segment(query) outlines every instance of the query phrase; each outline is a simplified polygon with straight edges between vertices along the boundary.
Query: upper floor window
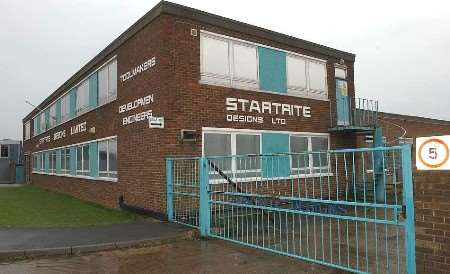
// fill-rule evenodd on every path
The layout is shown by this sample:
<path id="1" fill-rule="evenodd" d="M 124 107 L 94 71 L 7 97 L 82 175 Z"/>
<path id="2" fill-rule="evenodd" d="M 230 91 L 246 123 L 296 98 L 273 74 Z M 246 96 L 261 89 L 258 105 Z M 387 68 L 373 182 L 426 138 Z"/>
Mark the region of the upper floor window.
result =
<path id="1" fill-rule="evenodd" d="M 84 80 L 77 88 L 76 97 L 76 107 L 77 115 L 81 115 L 89 110 L 89 84 L 88 80 Z"/>
<path id="2" fill-rule="evenodd" d="M 47 125 L 45 116 L 45 112 L 41 112 L 40 117 L 40 128 L 39 132 L 43 132 L 47 129 Z"/>
<path id="3" fill-rule="evenodd" d="M 316 97 L 322 97 L 327 98 L 328 92 L 327 93 L 326 70 L 326 63 L 308 59 L 298 55 L 289 54 L 287 57 L 287 70 L 288 92 L 294 94 Z"/>
<path id="4" fill-rule="evenodd" d="M 108 140 L 102 141 L 98 143 L 99 163 L 99 177 L 108 177 L 117 178 L 117 139 L 113 138 Z"/>
<path id="5" fill-rule="evenodd" d="M 225 85 L 236 86 L 242 86 L 252 88 L 258 88 L 258 62 L 257 47 L 251 44 L 206 34 L 201 34 L 201 78 L 203 81 Z"/>
<path id="6" fill-rule="evenodd" d="M 26 140 L 30 139 L 30 121 L 27 121 L 25 124 L 25 128 L 24 139 Z"/>
<path id="7" fill-rule="evenodd" d="M 68 120 L 70 116 L 70 96 L 68 93 L 61 98 L 61 122 L 64 122 Z"/>
<path id="8" fill-rule="evenodd" d="M 33 136 L 37 136 L 38 135 L 40 124 L 39 126 L 37 117 L 39 116 L 36 116 L 33 120 Z"/>
<path id="9" fill-rule="evenodd" d="M 117 60 L 114 60 L 109 63 L 99 70 L 98 75 L 98 99 L 99 105 L 102 105 L 113 100 L 117 98 Z"/>
<path id="10" fill-rule="evenodd" d="M 56 116 L 56 104 L 52 104 L 54 105 L 50 106 L 49 111 L 49 128 L 54 128 L 52 127 L 56 126 L 56 121 L 57 123 Z"/>

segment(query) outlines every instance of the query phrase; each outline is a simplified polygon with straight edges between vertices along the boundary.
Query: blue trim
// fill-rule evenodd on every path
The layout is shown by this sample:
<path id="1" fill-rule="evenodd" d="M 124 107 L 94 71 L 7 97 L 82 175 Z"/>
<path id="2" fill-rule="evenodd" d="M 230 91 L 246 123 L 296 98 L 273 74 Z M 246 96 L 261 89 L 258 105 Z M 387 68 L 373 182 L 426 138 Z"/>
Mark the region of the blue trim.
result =
<path id="1" fill-rule="evenodd" d="M 262 154 L 275 154 L 273 155 L 262 156 L 262 168 L 264 177 L 285 177 L 290 175 L 290 160 L 288 155 L 284 156 L 276 155 L 278 153 L 289 153 L 289 134 L 277 133 L 262 133 Z"/>
<path id="2" fill-rule="evenodd" d="M 60 174 L 61 172 L 61 149 L 57 149 L 56 152 L 56 174 Z"/>
<path id="3" fill-rule="evenodd" d="M 98 163 L 99 165 L 98 158 L 98 142 L 93 142 L 89 143 L 89 160 L 90 176 L 93 177 L 98 177 L 99 175 L 99 170 Z"/>
<path id="4" fill-rule="evenodd" d="M 76 88 L 74 88 L 70 91 L 69 100 L 69 118 L 73 118 L 76 117 Z"/>
<path id="5" fill-rule="evenodd" d="M 406 204 L 406 225 L 405 230 L 406 238 L 405 236 L 406 264 L 407 274 L 416 274 L 416 265 L 415 242 L 415 217 L 414 206 L 413 189 L 412 172 L 411 149 L 411 145 L 405 143 L 402 147 L 402 175 L 404 187 L 403 192 L 403 199 Z"/>
<path id="6" fill-rule="evenodd" d="M 98 106 L 98 76 L 96 71 L 95 73 L 90 76 L 89 79 L 89 105 L 90 109 L 93 109 Z"/>
<path id="7" fill-rule="evenodd" d="M 206 157 L 199 158 L 200 190 L 200 230 L 201 236 L 206 237 L 210 234 L 210 206 L 209 189 L 208 166 L 208 161 Z"/>
<path id="8" fill-rule="evenodd" d="M 59 125 L 61 122 L 61 99 L 58 99 L 55 104 L 56 120 L 56 125 Z"/>
<path id="9" fill-rule="evenodd" d="M 166 204 L 168 220 L 169 221 L 173 222 L 174 220 L 173 207 L 173 175 L 172 171 L 173 167 L 173 160 L 167 159 L 166 162 L 166 185 L 167 189 L 166 194 L 167 195 Z"/>
<path id="10" fill-rule="evenodd" d="M 384 203 L 386 194 L 386 189 L 384 169 L 384 152 L 380 151 L 374 152 L 374 168 L 375 172 L 376 194 L 376 200 L 380 203 Z M 383 147 L 383 135 L 381 127 L 376 127 L 373 138 L 373 143 L 374 147 Z"/>
<path id="11" fill-rule="evenodd" d="M 77 172 L 75 171 L 77 170 L 76 163 L 76 148 L 75 146 L 71 146 L 70 149 L 70 175 L 76 176 Z"/>
<path id="12" fill-rule="evenodd" d="M 287 87 L 286 64 L 286 53 L 281 51 L 276 50 L 262 47 L 258 47 L 259 65 L 259 79 L 260 89 L 267 91 L 281 93 L 287 93 Z"/>

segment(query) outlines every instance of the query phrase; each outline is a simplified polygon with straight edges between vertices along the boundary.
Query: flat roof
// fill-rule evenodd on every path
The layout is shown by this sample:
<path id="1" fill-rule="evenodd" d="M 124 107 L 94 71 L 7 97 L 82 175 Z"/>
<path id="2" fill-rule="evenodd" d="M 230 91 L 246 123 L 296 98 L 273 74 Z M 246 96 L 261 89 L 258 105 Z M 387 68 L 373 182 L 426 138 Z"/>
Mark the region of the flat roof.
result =
<path id="1" fill-rule="evenodd" d="M 161 1 L 154 7 L 137 21 L 99 53 L 65 82 L 50 95 L 23 119 L 25 122 L 42 109 L 46 108 L 46 105 L 58 97 L 60 93 L 68 90 L 83 75 L 95 67 L 95 66 L 129 39 L 150 23 L 161 14 L 167 14 L 186 18 L 227 29 L 259 37 L 287 45 L 304 49 L 314 52 L 354 62 L 356 56 L 351 53 L 335 49 L 280 33 L 220 16 L 185 6 L 165 1 Z"/>

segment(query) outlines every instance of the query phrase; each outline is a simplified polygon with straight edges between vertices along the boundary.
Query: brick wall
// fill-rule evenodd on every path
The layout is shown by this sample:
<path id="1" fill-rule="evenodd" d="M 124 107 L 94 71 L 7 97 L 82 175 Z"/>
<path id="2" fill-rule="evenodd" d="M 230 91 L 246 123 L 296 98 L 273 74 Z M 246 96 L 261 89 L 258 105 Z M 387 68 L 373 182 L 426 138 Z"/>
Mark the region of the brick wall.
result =
<path id="1" fill-rule="evenodd" d="M 417 271 L 420 273 L 450 273 L 450 175 L 450 171 L 414 171 L 413 177 L 415 205 L 416 211 L 416 245 Z"/>

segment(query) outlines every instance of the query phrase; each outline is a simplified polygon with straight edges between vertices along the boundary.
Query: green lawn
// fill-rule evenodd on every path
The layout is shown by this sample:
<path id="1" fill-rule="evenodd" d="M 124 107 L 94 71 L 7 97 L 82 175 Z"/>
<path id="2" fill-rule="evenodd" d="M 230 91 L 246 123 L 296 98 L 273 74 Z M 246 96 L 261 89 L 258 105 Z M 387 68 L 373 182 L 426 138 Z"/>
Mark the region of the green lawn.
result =
<path id="1" fill-rule="evenodd" d="M 128 223 L 136 221 L 139 217 L 136 215 L 119 210 L 105 208 L 94 204 L 82 201 L 67 195 L 55 193 L 33 186 L 28 185 L 21 187 L 0 187 L 0 228 L 33 228 L 66 227 L 75 227 L 95 225 L 102 225 L 120 223 Z"/>

